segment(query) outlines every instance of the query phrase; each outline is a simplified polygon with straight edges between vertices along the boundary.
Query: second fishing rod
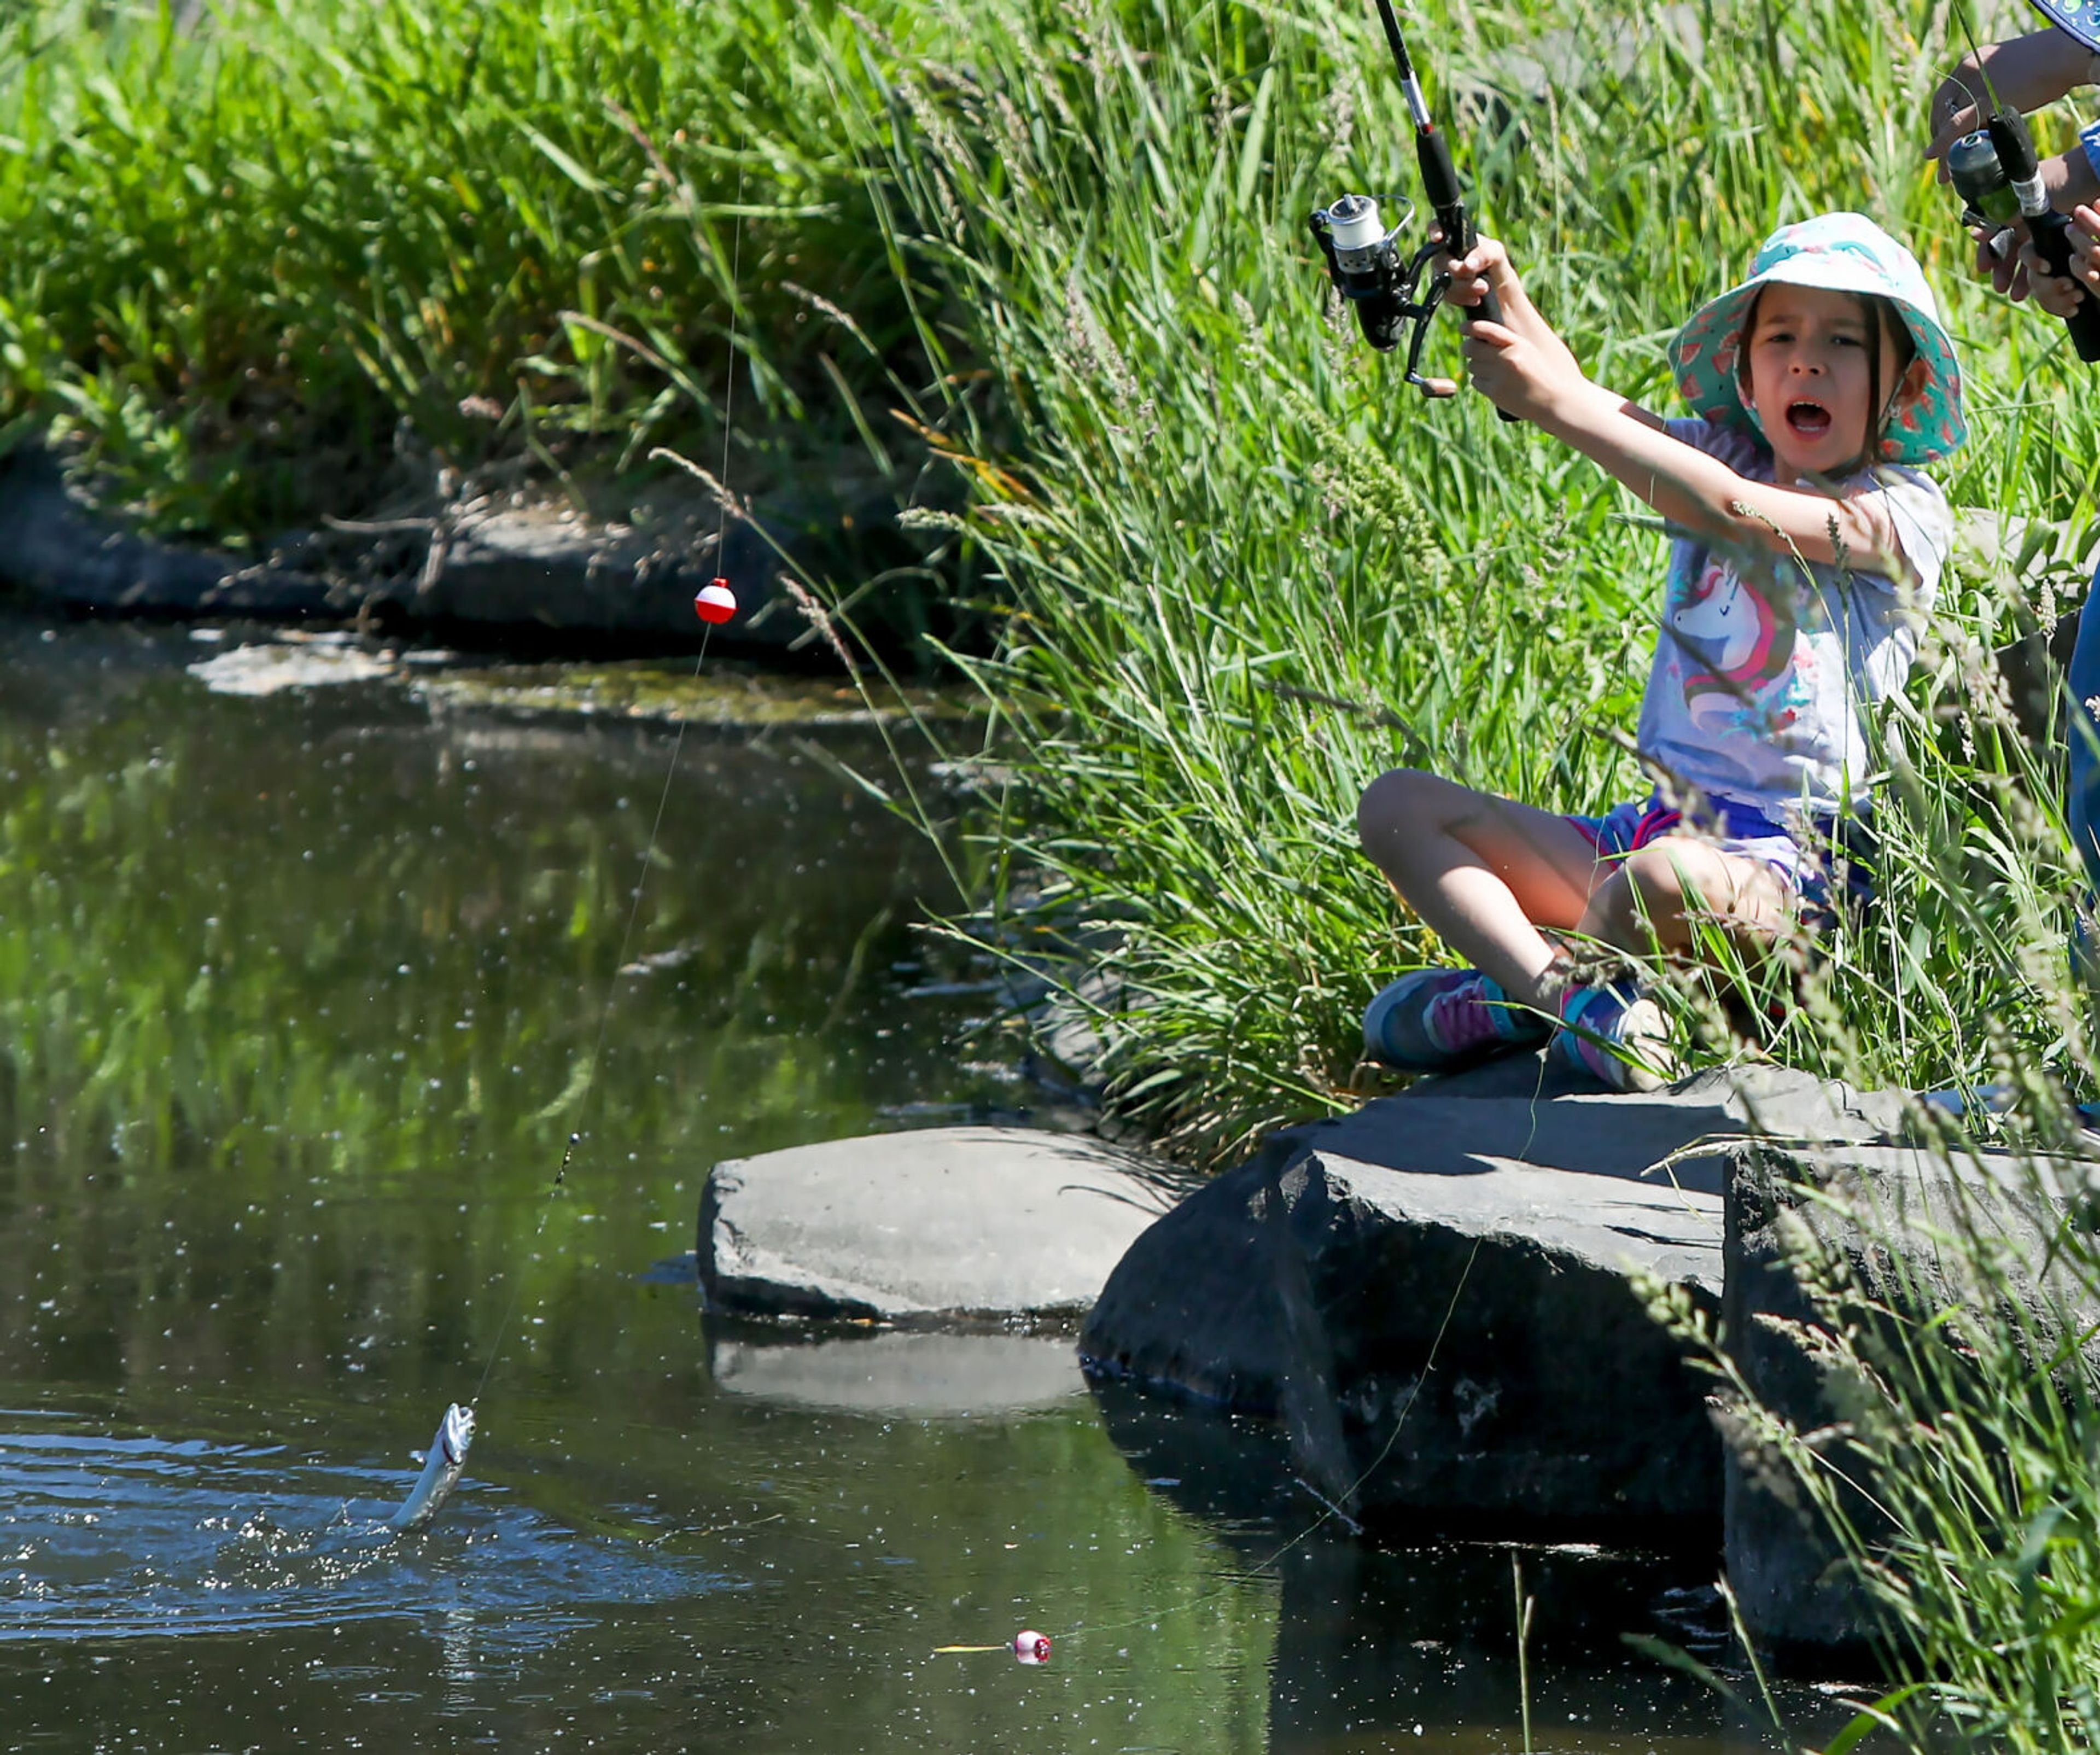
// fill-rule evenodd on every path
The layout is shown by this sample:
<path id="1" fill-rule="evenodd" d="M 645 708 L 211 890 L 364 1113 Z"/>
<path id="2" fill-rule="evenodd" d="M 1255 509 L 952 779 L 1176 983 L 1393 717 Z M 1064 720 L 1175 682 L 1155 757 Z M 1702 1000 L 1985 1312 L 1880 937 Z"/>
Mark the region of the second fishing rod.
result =
<path id="1" fill-rule="evenodd" d="M 2001 259 L 2009 259 L 2016 249 L 2014 224 L 2023 220 L 2043 265 L 2055 276 L 2071 279 L 2071 222 L 2053 208 L 2041 175 L 2039 157 L 2027 121 L 2017 108 L 1999 102 L 1986 74 L 1984 126 L 1955 140 L 1946 150 L 1948 179 L 1964 204 L 1963 221 L 1974 229 L 1990 233 L 1988 245 Z M 2089 364 L 2100 362 L 2100 302 L 2087 293 L 2064 322 L 2079 359 Z"/>

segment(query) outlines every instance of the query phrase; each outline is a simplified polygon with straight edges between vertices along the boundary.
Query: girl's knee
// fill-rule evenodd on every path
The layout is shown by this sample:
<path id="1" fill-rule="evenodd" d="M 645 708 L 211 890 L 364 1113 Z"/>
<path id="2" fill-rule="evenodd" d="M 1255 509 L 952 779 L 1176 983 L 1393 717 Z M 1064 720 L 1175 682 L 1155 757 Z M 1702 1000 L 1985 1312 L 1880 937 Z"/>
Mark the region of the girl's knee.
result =
<path id="1" fill-rule="evenodd" d="M 1398 825 L 1413 819 L 1422 790 L 1420 783 L 1430 777 L 1412 769 L 1394 769 L 1381 774 L 1365 787 L 1359 800 L 1357 818 L 1360 839 L 1366 844 Z"/>
<path id="2" fill-rule="evenodd" d="M 1449 799 L 1464 794 L 1465 789 L 1432 773 L 1402 768 L 1382 774 L 1366 787 L 1360 800 L 1357 817 L 1361 840 L 1366 844 L 1400 830 L 1420 828 L 1440 823 L 1448 816 Z"/>
<path id="3" fill-rule="evenodd" d="M 1754 938 L 1774 932 L 1783 902 L 1776 882 L 1762 866 L 1696 843 L 1688 844 L 1670 837 L 1629 853 L 1599 893 L 1599 899 L 1628 928 L 1638 922 L 1663 929 L 1666 937 L 1689 915 L 1702 915 L 1722 924 L 1738 937 Z"/>
<path id="4" fill-rule="evenodd" d="M 1688 869 L 1688 860 L 1696 857 L 1661 840 L 1634 850 L 1621 861 L 1612 881 L 1620 885 L 1626 900 L 1646 912 L 1679 911 L 1688 901 L 1704 901 L 1699 873 Z"/>
<path id="5" fill-rule="evenodd" d="M 1687 893 L 1694 893 L 1680 866 L 1661 845 L 1649 845 L 1615 860 L 1608 874 L 1592 892 L 1588 911 L 1601 937 L 1626 949 L 1647 949 L 1659 942 L 1666 946 L 1674 941 Z"/>

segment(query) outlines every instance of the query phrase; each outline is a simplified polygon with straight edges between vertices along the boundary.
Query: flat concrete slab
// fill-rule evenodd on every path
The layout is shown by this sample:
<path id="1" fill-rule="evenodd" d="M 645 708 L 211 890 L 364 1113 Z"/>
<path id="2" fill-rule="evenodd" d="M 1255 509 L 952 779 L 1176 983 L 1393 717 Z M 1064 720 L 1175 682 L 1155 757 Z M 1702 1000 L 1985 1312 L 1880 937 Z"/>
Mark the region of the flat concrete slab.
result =
<path id="1" fill-rule="evenodd" d="M 1192 1184 L 1167 1167 L 1090 1137 L 1017 1128 L 964 1127 L 867 1136 L 783 1150 L 716 1166 L 702 1197 L 697 1244 L 700 1276 L 711 1308 L 735 1313 L 891 1319 L 948 1314 L 1017 1316 L 1082 1312 L 1092 1306 L 1109 1275 L 1134 1241 Z"/>

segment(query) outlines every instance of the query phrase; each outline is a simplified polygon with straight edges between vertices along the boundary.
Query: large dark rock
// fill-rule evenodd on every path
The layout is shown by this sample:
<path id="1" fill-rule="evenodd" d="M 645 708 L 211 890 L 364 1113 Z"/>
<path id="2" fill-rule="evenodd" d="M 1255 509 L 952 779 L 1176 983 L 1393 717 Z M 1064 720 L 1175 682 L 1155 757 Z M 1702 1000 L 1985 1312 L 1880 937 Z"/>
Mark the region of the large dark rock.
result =
<path id="1" fill-rule="evenodd" d="M 38 443 L 24 442 L 0 458 L 0 584 L 76 610 L 106 613 L 336 620 L 366 615 L 498 629 L 567 630 L 655 643 L 690 644 L 699 635 L 692 596 L 717 573 L 735 580 L 740 613 L 717 640 L 738 647 L 805 647 L 823 637 L 779 580 L 797 568 L 823 575 L 870 532 L 893 531 L 895 506 L 876 487 L 852 483 L 850 471 L 813 470 L 810 483 L 761 496 L 747 520 L 724 521 L 685 497 L 660 512 L 635 505 L 627 523 L 580 517 L 565 505 L 476 503 L 430 517 L 335 523 L 285 540 L 267 559 L 162 540 L 132 531 L 69 489 L 56 457 Z M 858 571 L 881 571 L 856 551 Z"/>
<path id="2" fill-rule="evenodd" d="M 198 615 L 249 615 L 280 618 L 353 615 L 359 608 L 358 594 L 295 571 L 266 566 L 227 552 L 166 544 L 131 532 L 83 505 L 69 494 L 56 460 L 38 446 L 22 443 L 0 461 L 0 582 L 71 607 L 96 611 Z"/>
<path id="3" fill-rule="evenodd" d="M 1511 1096 L 1522 1067 L 1446 1082 L 1271 1139 L 1251 1162 L 1201 1189 L 1137 1241 L 1104 1289 L 1080 1338 L 1090 1368 L 1282 1419 L 1307 1481 L 1374 1525 L 1432 1515 L 1446 1523 L 1639 1526 L 1645 1536 L 1712 1534 L 1723 1499 L 1720 1449 L 1704 1406 L 1705 1386 L 1648 1313 L 1639 1277 L 1679 1285 L 1710 1311 L 1721 1301 L 1723 1143 L 1749 1130 L 1820 1139 L 1872 1139 L 1893 1122 L 1895 1106 L 1783 1072 L 1711 1078 L 1655 1096 Z"/>
<path id="4" fill-rule="evenodd" d="M 703 1193 L 697 1241 L 700 1277 L 711 1307 L 728 1312 L 889 1319 L 946 1313 L 998 1316 L 1083 1312 L 1133 1240 L 1189 1185 L 1165 1168 L 1092 1138 L 1015 1128 L 953 1127 L 827 1142 L 717 1165 Z"/>
<path id="5" fill-rule="evenodd" d="M 2082 1172 L 2070 1165 L 1966 1149 L 1934 1152 L 1897 1144 L 1813 1150 L 1759 1144 L 1736 1150 L 1725 1212 L 1723 1331 L 1726 1345 L 1757 1402 L 1801 1431 L 1838 1431 L 1863 1406 L 1863 1387 L 1838 1352 L 1815 1344 L 1822 1323 L 1793 1267 L 1801 1259 L 1826 1263 L 1870 1303 L 1919 1321 L 1958 1305 L 2001 1312 L 2049 1343 L 2068 1325 L 2092 1334 L 2100 1313 L 2052 1241 L 2060 1227 L 2064 1188 L 2082 1186 Z M 1758 1440 L 1751 1425 L 1730 1418 L 1725 1480 L 1726 1572 L 1750 1634 L 1792 1668 L 1812 1667 L 1868 1641 L 1873 1631 L 1868 1600 L 1782 1458 Z M 1847 1516 L 1868 1541 L 1877 1541 L 1888 1527 L 1866 1493 L 1846 1496 Z M 1851 1315 L 1856 1323 L 1877 1321 L 1864 1303 Z M 1978 1280 L 1978 1263 L 1991 1263 L 1989 1282 Z"/>
<path id="6" fill-rule="evenodd" d="M 688 640 L 699 628 L 691 606 L 695 593 L 719 573 L 735 580 L 739 614 L 721 637 L 739 645 L 783 647 L 818 637 L 774 582 L 783 569 L 764 538 L 740 522 L 723 533 L 719 554 L 712 519 L 705 529 L 649 533 L 588 522 L 561 508 L 544 506 L 483 509 L 463 517 L 447 532 L 404 606 L 418 620 Z"/>

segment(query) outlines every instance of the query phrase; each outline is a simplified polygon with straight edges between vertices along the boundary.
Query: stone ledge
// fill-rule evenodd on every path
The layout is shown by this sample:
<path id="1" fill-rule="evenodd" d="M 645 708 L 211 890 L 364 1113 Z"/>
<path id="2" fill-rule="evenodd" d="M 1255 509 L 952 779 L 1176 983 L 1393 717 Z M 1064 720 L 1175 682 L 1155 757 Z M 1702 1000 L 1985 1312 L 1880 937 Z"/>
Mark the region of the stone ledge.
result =
<path id="1" fill-rule="evenodd" d="M 1944 1155 L 1903 1144 L 1849 1145 L 1840 1150 L 1751 1144 L 1734 1149 L 1725 1213 L 1723 1335 L 1749 1388 L 1760 1403 L 1803 1431 L 1847 1419 L 1860 1391 L 1832 1378 L 1835 1365 L 1792 1338 L 1820 1325 L 1789 1265 L 1791 1251 L 1806 1246 L 1841 1263 L 1851 1284 L 1886 1306 L 1921 1320 L 1957 1303 L 2005 1295 L 2046 1336 L 2066 1320 L 2089 1336 L 2100 1324 L 2100 1313 L 2051 1245 L 2067 1189 L 2085 1187 L 2091 1166 L 1973 1149 Z M 1793 1491 L 1784 1459 L 1765 1457 L 1744 1432 L 1732 1432 L 1725 1462 L 1726 1568 L 1750 1634 L 1794 1668 L 1827 1663 L 1832 1651 L 1856 1651 L 1871 1641 L 1870 1608 L 1834 1545 Z M 1997 1254 L 2003 1282 L 1985 1294 L 1970 1281 L 1965 1250 L 1953 1242 L 1970 1231 Z M 1872 1541 L 1887 1526 L 1866 1497 L 1853 1496 L 1849 1510 L 1856 1527 Z"/>
<path id="2" fill-rule="evenodd" d="M 1342 1118 L 1274 1135 L 1248 1163 L 1204 1187 L 1136 1241 L 1105 1288 L 1080 1337 L 1090 1369 L 1282 1420 L 1295 1466 L 1313 1485 L 1372 1525 L 1423 1515 L 1551 1527 L 1670 1525 L 1710 1541 L 1722 1511 L 1722 1456 L 1705 1406 L 1706 1387 L 1648 1315 L 1636 1281 L 1645 1274 L 1685 1287 L 1710 1312 L 1720 1307 L 1725 1147 L 1752 1131 L 1838 1140 L 1872 1140 L 1893 1125 L 1900 1104 L 1771 1069 L 1705 1078 L 1653 1096 L 1507 1094 L 1539 1069 L 1522 1061 L 1417 1088 Z"/>

